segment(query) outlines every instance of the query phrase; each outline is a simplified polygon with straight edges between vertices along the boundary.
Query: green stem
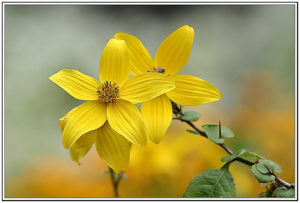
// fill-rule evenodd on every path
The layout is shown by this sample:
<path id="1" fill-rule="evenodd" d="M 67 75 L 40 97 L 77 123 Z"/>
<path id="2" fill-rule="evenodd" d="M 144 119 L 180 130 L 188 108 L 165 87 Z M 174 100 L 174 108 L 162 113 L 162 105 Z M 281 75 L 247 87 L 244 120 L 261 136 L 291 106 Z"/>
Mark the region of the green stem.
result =
<path id="1" fill-rule="evenodd" d="M 118 188 L 120 182 L 122 178 L 122 173 L 118 174 L 118 175 L 114 172 L 112 168 L 109 167 L 109 171 L 111 180 L 113 187 L 114 193 L 114 197 L 117 197 L 115 198 L 119 197 Z"/>
<path id="2" fill-rule="evenodd" d="M 208 137 L 205 132 L 201 130 L 191 122 L 189 121 L 182 120 L 179 118 L 174 118 L 186 123 L 190 126 L 202 136 L 206 138 L 208 138 Z M 277 176 L 273 174 L 275 177 L 276 182 L 285 187 L 288 189 L 293 187 L 292 185 L 281 179 Z M 240 157 L 237 157 L 235 160 L 239 162 L 243 163 L 249 166 L 251 166 L 256 163 L 253 163 L 247 160 Z M 231 149 L 223 143 L 224 144 L 217 144 L 221 147 L 230 155 L 234 154 L 233 153 Z"/>

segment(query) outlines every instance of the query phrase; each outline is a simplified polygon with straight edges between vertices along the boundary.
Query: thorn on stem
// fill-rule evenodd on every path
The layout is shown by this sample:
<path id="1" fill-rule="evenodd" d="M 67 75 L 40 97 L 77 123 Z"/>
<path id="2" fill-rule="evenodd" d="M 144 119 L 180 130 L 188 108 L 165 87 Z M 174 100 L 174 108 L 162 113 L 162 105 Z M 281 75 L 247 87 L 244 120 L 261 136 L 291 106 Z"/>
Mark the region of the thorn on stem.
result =
<path id="1" fill-rule="evenodd" d="M 273 173 L 265 163 L 264 165 L 268 171 L 270 173 L 268 174 L 275 175 Z"/>

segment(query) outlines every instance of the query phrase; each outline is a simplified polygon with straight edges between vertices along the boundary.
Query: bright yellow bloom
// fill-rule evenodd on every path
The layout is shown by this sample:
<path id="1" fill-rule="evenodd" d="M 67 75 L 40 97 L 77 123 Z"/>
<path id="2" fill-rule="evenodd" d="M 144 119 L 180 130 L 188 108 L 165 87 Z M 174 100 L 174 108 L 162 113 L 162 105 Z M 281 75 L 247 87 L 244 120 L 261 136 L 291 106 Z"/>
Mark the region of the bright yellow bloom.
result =
<path id="1" fill-rule="evenodd" d="M 157 50 L 154 61 L 138 38 L 126 33 L 119 33 L 115 34 L 115 38 L 125 40 L 129 51 L 131 72 L 135 75 L 139 75 L 148 72 L 154 72 L 163 73 L 170 76 L 175 79 L 176 88 L 173 90 L 150 101 L 143 103 L 141 107 L 142 115 L 148 130 L 148 134 L 150 138 L 154 143 L 158 143 L 163 139 L 164 135 L 172 120 L 172 107 L 170 99 L 174 102 L 183 105 L 189 106 L 194 105 L 198 105 L 219 100 L 222 96 L 220 92 L 212 85 L 206 81 L 196 77 L 187 75 L 176 75 L 186 64 L 190 55 L 193 42 L 194 34 L 193 28 L 185 25 L 172 32 L 162 43 Z"/>
<path id="2" fill-rule="evenodd" d="M 70 155 L 73 161 L 77 162 L 79 164 L 79 160 L 88 153 L 95 142 L 96 145 L 96 149 L 99 155 L 106 163 L 110 167 L 117 173 L 124 171 L 128 168 L 131 143 L 126 139 L 111 128 L 108 122 L 107 122 L 98 129 L 89 132 L 81 136 L 70 148 Z M 62 133 L 66 124 L 73 112 L 78 106 L 69 112 L 63 117 L 59 121 L 59 123 Z"/>
<path id="3" fill-rule="evenodd" d="M 147 141 L 147 135 L 141 113 L 134 104 L 144 102 L 152 99 L 173 89 L 174 89 L 174 79 L 158 73 L 145 73 L 129 78 L 129 56 L 127 47 L 125 41 L 112 38 L 107 44 L 102 54 L 99 69 L 99 76 L 100 82 L 93 78 L 83 74 L 75 70 L 62 70 L 48 78 L 58 85 L 76 99 L 85 100 L 90 100 L 75 108 L 68 113 L 60 121 L 60 126 L 63 131 L 62 141 L 65 148 L 69 148 L 73 160 L 78 162 L 81 157 L 87 153 L 95 141 L 99 156 L 105 160 L 107 164 L 117 172 L 127 169 L 129 158 L 129 142 L 139 146 L 144 146 Z"/>

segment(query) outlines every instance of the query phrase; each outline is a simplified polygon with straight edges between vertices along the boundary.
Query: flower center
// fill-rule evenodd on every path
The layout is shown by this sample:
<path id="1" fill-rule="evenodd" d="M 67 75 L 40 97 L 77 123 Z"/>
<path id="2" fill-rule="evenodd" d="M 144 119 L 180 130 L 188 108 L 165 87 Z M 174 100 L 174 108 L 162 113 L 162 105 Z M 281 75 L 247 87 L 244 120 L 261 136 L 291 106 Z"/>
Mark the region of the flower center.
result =
<path id="1" fill-rule="evenodd" d="M 162 73 L 166 72 L 164 71 L 166 70 L 161 67 L 159 65 L 156 69 L 155 67 L 153 72 Z"/>
<path id="2" fill-rule="evenodd" d="M 106 81 L 106 82 L 101 84 L 101 86 L 99 86 L 97 91 L 100 102 L 101 101 L 108 104 L 113 102 L 114 101 L 118 98 L 119 98 L 119 87 L 115 84 L 117 83 L 113 83 L 110 81 Z"/>

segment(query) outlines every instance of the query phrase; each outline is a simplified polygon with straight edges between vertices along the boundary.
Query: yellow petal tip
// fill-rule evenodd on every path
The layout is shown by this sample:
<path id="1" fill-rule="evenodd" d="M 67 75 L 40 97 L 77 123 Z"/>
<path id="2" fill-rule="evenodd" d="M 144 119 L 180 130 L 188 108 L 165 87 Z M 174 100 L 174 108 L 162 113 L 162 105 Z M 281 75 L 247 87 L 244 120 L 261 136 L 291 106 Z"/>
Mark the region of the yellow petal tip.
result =
<path id="1" fill-rule="evenodd" d="M 70 155 L 72 159 L 72 161 L 74 161 L 78 166 L 81 165 L 80 161 L 78 160 L 82 157 L 74 156 L 76 157 L 72 156 L 71 150 L 70 149 Z"/>
<path id="2" fill-rule="evenodd" d="M 188 25 L 183 25 L 182 28 L 192 28 L 192 29 L 194 28 Z"/>
<path id="3" fill-rule="evenodd" d="M 193 27 L 188 25 L 186 25 L 182 26 L 186 29 L 190 29 L 189 30 L 194 32 L 194 28 Z"/>
<path id="4" fill-rule="evenodd" d="M 64 148 L 69 149 L 70 147 L 68 144 L 63 142 L 63 144 Z"/>
<path id="5" fill-rule="evenodd" d="M 114 43 L 125 43 L 125 40 L 116 38 L 111 38 L 109 41 L 109 42 Z"/>
<path id="6" fill-rule="evenodd" d="M 221 99 L 223 97 L 221 92 L 217 89 L 216 88 L 217 98 L 216 96 L 216 101 Z"/>
<path id="7" fill-rule="evenodd" d="M 194 29 L 187 25 L 183 25 L 177 29 L 169 35 L 165 39 L 160 45 L 156 53 L 154 60 L 155 67 L 161 67 L 165 69 L 165 73 L 170 75 L 174 75 L 182 70 L 182 69 L 186 64 L 189 58 L 191 51 L 194 38 Z"/>
<path id="8" fill-rule="evenodd" d="M 188 25 L 184 25 L 176 29 L 179 30 L 188 30 L 194 32 L 194 28 Z"/>
<path id="9" fill-rule="evenodd" d="M 114 36 L 115 37 L 113 38 L 120 39 L 120 36 L 118 36 L 126 33 L 119 32 L 115 34 Z"/>
<path id="10" fill-rule="evenodd" d="M 73 149 L 70 149 L 70 154 L 72 161 L 74 161 L 79 167 L 81 164 L 79 160 L 83 157 L 81 156 L 76 156 L 76 154 L 72 154 L 71 151 Z"/>

